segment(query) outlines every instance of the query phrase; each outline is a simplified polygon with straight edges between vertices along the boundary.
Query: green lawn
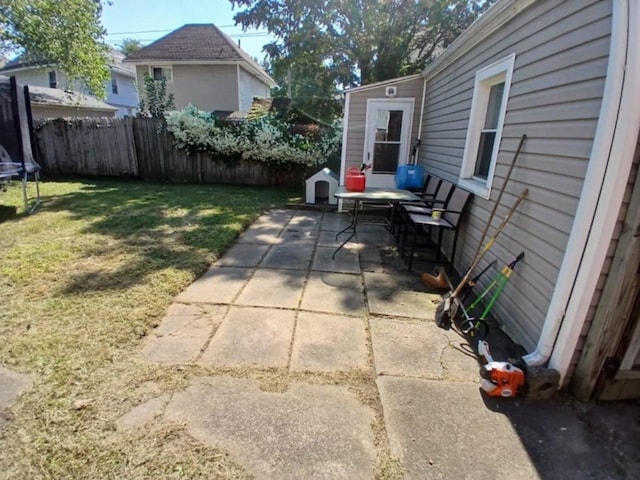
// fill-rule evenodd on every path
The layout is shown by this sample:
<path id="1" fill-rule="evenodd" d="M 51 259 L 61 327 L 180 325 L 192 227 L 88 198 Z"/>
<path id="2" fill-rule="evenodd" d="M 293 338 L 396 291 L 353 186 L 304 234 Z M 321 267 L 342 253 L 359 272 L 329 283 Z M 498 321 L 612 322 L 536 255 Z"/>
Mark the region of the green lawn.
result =
<path id="1" fill-rule="evenodd" d="M 40 185 L 44 202 L 33 215 L 22 215 L 21 192 L 17 183 L 0 195 L 0 205 L 17 206 L 18 214 L 9 218 L 4 207 L 0 227 L 0 366 L 34 375 L 35 384 L 9 412 L 10 422 L 0 432 L 0 478 L 78 478 L 95 479 L 118 478 L 243 478 L 244 472 L 219 452 L 190 440 L 179 425 L 154 427 L 131 433 L 115 432 L 115 419 L 154 393 L 138 387 L 153 384 L 163 392 L 184 387 L 187 375 L 181 368 L 146 365 L 135 356 L 145 335 L 158 323 L 175 296 L 208 268 L 261 212 L 272 206 L 281 206 L 302 193 L 292 190 L 213 185 L 163 185 L 150 183 L 100 180 L 92 181 L 47 182 Z"/>

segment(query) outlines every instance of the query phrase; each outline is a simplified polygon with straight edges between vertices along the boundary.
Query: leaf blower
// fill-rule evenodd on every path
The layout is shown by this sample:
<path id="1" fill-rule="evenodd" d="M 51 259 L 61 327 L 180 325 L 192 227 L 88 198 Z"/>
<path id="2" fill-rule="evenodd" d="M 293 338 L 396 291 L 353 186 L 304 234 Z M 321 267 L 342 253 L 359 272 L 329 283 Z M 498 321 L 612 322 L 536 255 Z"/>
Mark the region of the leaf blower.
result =
<path id="1" fill-rule="evenodd" d="M 480 340 L 478 346 L 478 352 L 489 362 L 480 368 L 481 388 L 490 396 L 513 397 L 517 395 L 523 387 L 525 382 L 525 376 L 523 370 L 508 362 L 498 362 L 494 360 L 490 353 L 489 346 L 486 341 Z"/>

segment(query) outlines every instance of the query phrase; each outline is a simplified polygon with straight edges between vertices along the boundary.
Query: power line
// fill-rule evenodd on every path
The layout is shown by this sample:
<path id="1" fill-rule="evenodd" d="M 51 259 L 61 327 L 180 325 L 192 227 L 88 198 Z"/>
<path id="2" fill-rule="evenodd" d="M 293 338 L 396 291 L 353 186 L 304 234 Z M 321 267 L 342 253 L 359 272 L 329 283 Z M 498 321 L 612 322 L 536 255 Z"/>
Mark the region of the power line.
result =
<path id="1" fill-rule="evenodd" d="M 116 32 L 108 34 L 109 35 L 121 35 L 130 34 L 151 33 L 157 33 L 168 32 L 173 31 L 170 29 L 166 29 L 162 30 L 152 30 L 138 31 L 120 32 Z M 233 27 L 236 25 L 220 25 L 222 26 L 218 26 L 218 28 L 226 28 Z"/>

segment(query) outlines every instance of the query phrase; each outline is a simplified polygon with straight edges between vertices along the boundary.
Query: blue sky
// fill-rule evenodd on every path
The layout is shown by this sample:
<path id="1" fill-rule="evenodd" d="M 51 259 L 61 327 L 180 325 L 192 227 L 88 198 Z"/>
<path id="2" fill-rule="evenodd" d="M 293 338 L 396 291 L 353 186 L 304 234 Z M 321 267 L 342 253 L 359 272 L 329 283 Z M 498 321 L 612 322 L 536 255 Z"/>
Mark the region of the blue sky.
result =
<path id="1" fill-rule="evenodd" d="M 145 45 L 165 35 L 186 23 L 212 23 L 219 27 L 236 42 L 240 40 L 242 49 L 252 56 L 262 60 L 265 54 L 261 50 L 264 43 L 269 43 L 272 39 L 266 30 L 250 30 L 243 33 L 241 27 L 235 27 L 233 17 L 238 10 L 232 11 L 231 4 L 228 0 L 111 0 L 113 5 L 105 5 L 103 9 L 102 22 L 107 32 L 106 42 L 115 47 L 125 38 L 133 38 L 141 40 Z"/>

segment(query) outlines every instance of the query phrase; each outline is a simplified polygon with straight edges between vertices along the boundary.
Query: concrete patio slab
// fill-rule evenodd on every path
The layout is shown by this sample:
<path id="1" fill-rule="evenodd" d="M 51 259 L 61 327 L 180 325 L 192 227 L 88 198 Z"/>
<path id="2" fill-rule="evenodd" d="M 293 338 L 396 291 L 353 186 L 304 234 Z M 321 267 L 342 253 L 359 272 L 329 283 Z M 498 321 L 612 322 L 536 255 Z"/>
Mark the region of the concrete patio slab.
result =
<path id="1" fill-rule="evenodd" d="M 240 366 L 284 367 L 288 364 L 289 349 L 295 323 L 295 312 L 290 310 L 275 310 L 271 309 L 231 307 L 227 316 L 211 340 L 208 347 L 200 359 L 200 363 L 207 365 Z"/>
<path id="2" fill-rule="evenodd" d="M 319 230 L 322 217 L 322 212 L 310 211 L 297 211 L 294 215 L 290 220 L 286 228 L 312 229 Z"/>
<path id="3" fill-rule="evenodd" d="M 462 381 L 473 383 L 480 383 L 479 368 L 484 363 L 478 357 L 474 349 L 465 338 L 459 337 L 449 340 L 449 344 L 444 350 L 442 356 L 442 364 L 444 368 L 444 376 L 447 380 Z"/>
<path id="4" fill-rule="evenodd" d="M 236 243 L 265 244 L 270 245 L 279 243 L 278 237 L 284 228 L 284 225 L 274 224 L 270 222 L 265 222 L 261 223 L 255 223 L 245 230 L 240 236 Z"/>
<path id="5" fill-rule="evenodd" d="M 215 263 L 215 266 L 223 267 L 256 267 L 264 256 L 267 251 L 270 247 L 269 245 L 260 244 L 236 243 Z"/>
<path id="6" fill-rule="evenodd" d="M 276 226 L 278 225 L 283 226 L 291 220 L 295 213 L 295 211 L 291 209 L 272 209 L 267 212 L 259 216 L 254 223 L 254 225 L 261 225 L 270 224 Z"/>
<path id="7" fill-rule="evenodd" d="M 119 418 L 116 422 L 116 426 L 117 430 L 122 431 L 132 430 L 136 428 L 139 428 L 149 423 L 162 414 L 166 405 L 169 401 L 171 397 L 168 395 L 164 395 L 160 397 L 151 399 L 137 406 Z"/>
<path id="8" fill-rule="evenodd" d="M 376 372 L 380 375 L 391 375 L 438 379 L 443 377 L 444 371 L 442 361 L 443 351 L 448 347 L 449 343 L 446 337 L 440 333 L 438 328 L 433 322 L 420 322 L 370 318 L 370 324 Z"/>
<path id="9" fill-rule="evenodd" d="M 334 231 L 320 230 L 317 242 L 318 246 L 326 247 L 330 247 L 334 249 L 338 247 L 340 243 L 336 241 L 335 236 L 336 238 L 336 232 Z"/>
<path id="10" fill-rule="evenodd" d="M 301 309 L 352 315 L 363 315 L 365 311 L 365 303 L 364 290 L 361 276 L 357 275 L 340 273 L 312 271 L 305 288 L 301 305 Z"/>
<path id="11" fill-rule="evenodd" d="M 361 318 L 357 318 L 316 313 L 300 312 L 292 351 L 291 370 L 296 371 L 346 371 L 354 369 L 366 369 L 368 357 L 367 336 L 364 320 Z"/>
<path id="12" fill-rule="evenodd" d="M 427 293 L 418 275 L 407 275 L 363 272 L 370 313 L 375 314 L 406 317 L 429 320 L 434 320 L 436 307 L 441 299 L 440 295 Z"/>
<path id="13" fill-rule="evenodd" d="M 195 361 L 215 328 L 222 320 L 227 307 L 223 306 L 212 306 L 205 312 L 194 305 L 186 306 L 179 310 L 175 305 L 171 308 L 157 329 L 152 332 L 148 341 L 141 351 L 142 358 L 148 362 L 167 363 L 185 363 Z"/>
<path id="14" fill-rule="evenodd" d="M 312 244 L 315 243 L 319 233 L 319 230 L 316 228 L 310 229 L 312 228 L 285 228 L 282 232 L 279 238 L 279 243 L 283 245 L 291 245 L 292 243 L 305 242 Z"/>
<path id="15" fill-rule="evenodd" d="M 253 272 L 253 270 L 248 268 L 228 267 L 221 267 L 213 266 L 185 290 L 179 294 L 176 300 L 183 303 L 230 303 L 245 284 Z"/>
<path id="16" fill-rule="evenodd" d="M 344 247 L 336 254 L 335 259 L 332 257 L 337 247 L 317 247 L 311 268 L 312 270 L 345 273 L 360 273 L 360 268 L 358 250 L 356 246 L 350 245 Z"/>
<path id="17" fill-rule="evenodd" d="M 374 417 L 370 409 L 361 405 L 353 394 L 345 387 L 293 383 L 285 394 L 260 391 L 256 380 L 216 377 L 212 378 L 197 378 L 185 392 L 176 393 L 166 409 L 165 416 L 169 422 L 186 422 L 188 433 L 202 442 L 228 451 L 232 459 L 246 468 L 257 479 L 372 479 L 376 456 L 371 427 Z"/>
<path id="18" fill-rule="evenodd" d="M 405 479 L 442 479 L 465 478 L 481 480 L 508 479 L 512 480 L 546 478 L 539 476 L 533 463 L 522 446 L 519 436 L 507 417 L 486 408 L 477 384 L 444 382 L 388 377 L 379 377 L 377 382 L 380 393 L 392 454 L 398 458 L 404 469 Z"/>
<path id="19" fill-rule="evenodd" d="M 27 374 L 18 373 L 0 366 L 0 409 L 3 409 L 12 405 L 23 392 L 30 388 L 33 383 L 33 378 L 31 375 Z"/>
<path id="20" fill-rule="evenodd" d="M 320 226 L 321 230 L 336 232 L 340 231 L 347 227 L 351 222 L 351 217 L 346 213 L 330 212 L 326 212 L 324 215 Z"/>
<path id="21" fill-rule="evenodd" d="M 300 301 L 307 273 L 306 271 L 299 270 L 258 268 L 237 299 L 235 303 L 239 305 L 256 306 L 265 306 L 289 308 L 297 308 Z"/>
<path id="22" fill-rule="evenodd" d="M 307 270 L 309 266 L 314 250 L 314 242 L 295 242 L 272 246 L 262 261 L 260 266 L 268 268 L 277 268 L 301 270 Z"/>

